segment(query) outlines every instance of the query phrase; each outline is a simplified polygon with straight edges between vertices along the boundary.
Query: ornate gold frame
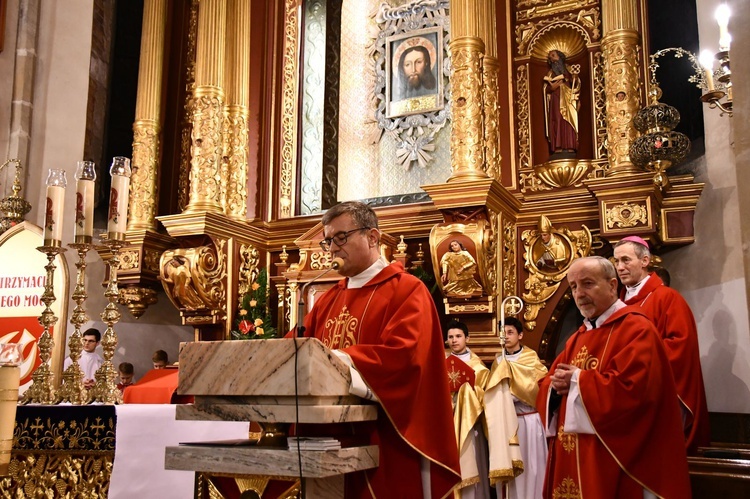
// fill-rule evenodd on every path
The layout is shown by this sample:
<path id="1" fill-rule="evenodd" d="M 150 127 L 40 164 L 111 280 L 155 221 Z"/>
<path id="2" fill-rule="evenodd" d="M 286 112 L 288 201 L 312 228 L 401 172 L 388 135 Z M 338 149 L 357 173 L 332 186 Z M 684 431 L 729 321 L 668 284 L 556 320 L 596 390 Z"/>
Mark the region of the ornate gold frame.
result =
<path id="1" fill-rule="evenodd" d="M 570 231 L 566 225 L 560 229 L 550 228 L 549 233 L 566 247 L 564 262 L 555 268 L 551 268 L 538 265 L 540 248 L 542 241 L 542 229 L 526 230 L 522 233 L 521 239 L 524 245 L 524 267 L 530 274 L 524 284 L 526 291 L 521 295 L 526 305 L 524 310 L 525 330 L 532 331 L 536 326 L 536 319 L 540 310 L 545 308 L 547 302 L 554 294 L 560 286 L 561 281 L 565 278 L 572 262 L 577 258 L 588 256 L 591 252 L 592 240 L 591 232 L 584 224 L 580 231 Z"/>

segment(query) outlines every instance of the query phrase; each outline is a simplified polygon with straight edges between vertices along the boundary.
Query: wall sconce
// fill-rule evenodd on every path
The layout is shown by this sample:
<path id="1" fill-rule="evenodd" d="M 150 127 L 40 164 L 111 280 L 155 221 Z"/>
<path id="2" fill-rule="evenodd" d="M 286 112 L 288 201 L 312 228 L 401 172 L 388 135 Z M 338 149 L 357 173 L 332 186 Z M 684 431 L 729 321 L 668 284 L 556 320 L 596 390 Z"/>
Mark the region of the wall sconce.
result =
<path id="1" fill-rule="evenodd" d="M 649 70 L 651 74 L 650 84 L 658 86 L 655 73 L 659 66 L 657 59 L 668 53 L 673 53 L 675 58 L 687 57 L 692 63 L 694 74 L 689 77 L 688 81 L 694 83 L 703 93 L 701 100 L 709 105 L 710 109 L 718 108 L 722 115 L 733 116 L 732 105 L 732 89 L 729 51 L 731 40 L 731 36 L 728 31 L 728 22 L 730 15 L 730 11 L 726 4 L 721 4 L 717 9 L 715 15 L 720 30 L 719 45 L 719 51 L 714 54 L 709 50 L 701 50 L 700 59 L 690 52 L 679 47 L 662 49 L 650 56 Z M 717 60 L 720 67 L 714 71 L 714 65 Z"/>
<path id="2" fill-rule="evenodd" d="M 705 72 L 705 78 L 707 86 L 701 100 L 709 104 L 709 108 L 719 108 L 722 116 L 727 113 L 732 118 L 732 88 L 729 51 L 731 40 L 731 36 L 728 31 L 728 23 L 730 16 L 730 10 L 726 4 L 721 4 L 716 8 L 715 17 L 720 28 L 719 51 L 713 56 L 710 50 L 701 50 L 700 60 Z M 714 59 L 719 62 L 719 69 L 714 73 Z M 714 77 L 719 83 L 718 87 L 714 85 Z"/>
<path id="3" fill-rule="evenodd" d="M 4 216 L 0 218 L 0 235 L 11 227 L 23 221 L 26 215 L 31 209 L 31 205 L 19 195 L 21 190 L 20 175 L 22 169 L 21 162 L 17 159 L 11 159 L 0 165 L 0 171 L 8 165 L 12 163 L 16 163 L 16 171 L 12 188 L 13 194 L 0 200 L 0 211 L 4 212 Z"/>

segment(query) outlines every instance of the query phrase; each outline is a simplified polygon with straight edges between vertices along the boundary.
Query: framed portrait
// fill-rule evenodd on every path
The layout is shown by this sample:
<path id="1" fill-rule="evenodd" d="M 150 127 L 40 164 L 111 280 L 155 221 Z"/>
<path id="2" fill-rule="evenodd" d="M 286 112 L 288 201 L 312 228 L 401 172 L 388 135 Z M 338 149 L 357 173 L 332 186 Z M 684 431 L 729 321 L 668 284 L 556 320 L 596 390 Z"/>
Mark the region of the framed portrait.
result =
<path id="1" fill-rule="evenodd" d="M 444 107 L 444 85 L 442 73 L 443 57 L 443 33 L 441 27 L 436 26 L 398 34 L 386 38 L 386 117 L 391 118 L 440 110 Z"/>

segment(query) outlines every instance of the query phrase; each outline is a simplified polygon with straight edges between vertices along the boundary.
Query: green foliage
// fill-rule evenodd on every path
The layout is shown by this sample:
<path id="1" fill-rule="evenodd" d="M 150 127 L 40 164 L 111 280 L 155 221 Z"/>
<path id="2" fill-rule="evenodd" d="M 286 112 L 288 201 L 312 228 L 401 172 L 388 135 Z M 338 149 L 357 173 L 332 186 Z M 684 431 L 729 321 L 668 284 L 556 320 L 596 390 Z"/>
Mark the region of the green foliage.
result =
<path id="1" fill-rule="evenodd" d="M 434 278 L 433 275 L 424 270 L 422 266 L 410 269 L 409 272 L 422 281 L 428 289 L 433 296 L 438 291 L 438 287 L 437 283 Z"/>
<path id="2" fill-rule="evenodd" d="M 264 267 L 259 272 L 256 279 L 242 298 L 242 302 L 231 333 L 231 339 L 242 340 L 275 338 L 277 334 L 271 315 L 267 307 L 268 289 L 268 278 L 267 271 Z"/>

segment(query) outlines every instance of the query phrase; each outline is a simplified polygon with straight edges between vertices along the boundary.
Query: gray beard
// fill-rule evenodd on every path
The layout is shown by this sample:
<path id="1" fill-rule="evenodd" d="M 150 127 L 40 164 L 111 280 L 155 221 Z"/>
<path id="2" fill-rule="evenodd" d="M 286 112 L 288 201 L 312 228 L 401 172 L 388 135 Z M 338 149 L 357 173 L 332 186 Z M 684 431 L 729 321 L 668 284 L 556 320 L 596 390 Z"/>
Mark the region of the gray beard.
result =
<path id="1" fill-rule="evenodd" d="M 565 65 L 562 61 L 558 60 L 559 61 L 553 61 L 551 64 L 551 68 L 554 74 L 556 75 L 560 75 L 564 73 L 565 69 Z"/>

